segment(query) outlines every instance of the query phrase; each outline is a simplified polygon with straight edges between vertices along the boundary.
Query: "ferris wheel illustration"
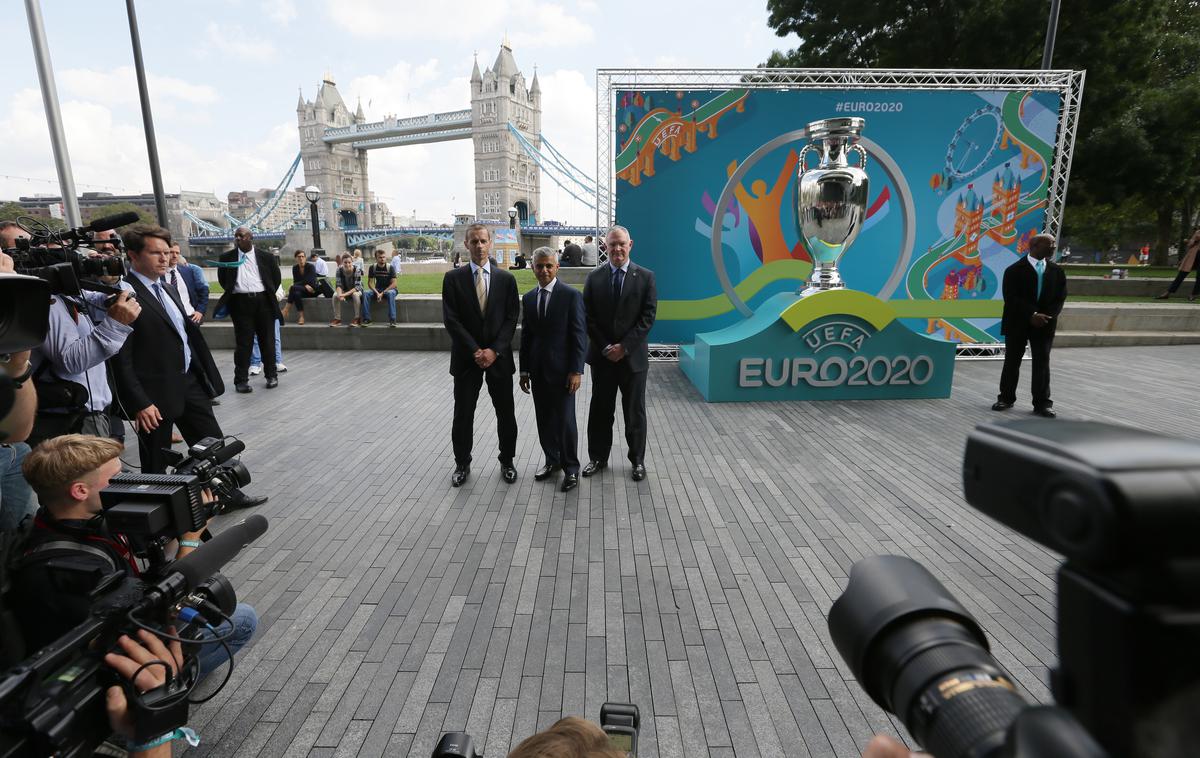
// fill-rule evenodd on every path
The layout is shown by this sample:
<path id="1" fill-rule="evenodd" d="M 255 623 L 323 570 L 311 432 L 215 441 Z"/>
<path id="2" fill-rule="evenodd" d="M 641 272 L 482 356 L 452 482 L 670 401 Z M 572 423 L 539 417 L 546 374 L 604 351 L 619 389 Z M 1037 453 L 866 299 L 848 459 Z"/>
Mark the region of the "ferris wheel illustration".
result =
<path id="1" fill-rule="evenodd" d="M 1001 143 L 1004 131 L 1001 111 L 997 106 L 988 105 L 978 109 L 966 117 L 954 134 L 947 148 L 943 175 L 947 185 L 956 184 L 973 176 L 986 167 Z M 990 120 L 991 124 L 985 123 Z"/>

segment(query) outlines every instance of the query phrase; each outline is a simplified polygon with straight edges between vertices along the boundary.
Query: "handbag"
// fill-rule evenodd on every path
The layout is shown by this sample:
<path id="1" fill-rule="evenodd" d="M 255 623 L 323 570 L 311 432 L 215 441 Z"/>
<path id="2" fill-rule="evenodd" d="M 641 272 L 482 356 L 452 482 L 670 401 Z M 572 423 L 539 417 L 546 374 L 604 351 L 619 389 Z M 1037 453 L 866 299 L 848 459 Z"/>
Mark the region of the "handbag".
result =
<path id="1" fill-rule="evenodd" d="M 38 409 L 32 430 L 26 441 L 31 447 L 44 440 L 72 433 L 77 433 L 82 427 L 82 423 L 88 412 L 87 404 L 90 397 L 87 387 L 78 383 L 60 378 L 51 371 L 52 380 L 48 381 L 42 379 L 50 365 L 48 361 L 43 361 L 32 377 L 37 397 Z"/>

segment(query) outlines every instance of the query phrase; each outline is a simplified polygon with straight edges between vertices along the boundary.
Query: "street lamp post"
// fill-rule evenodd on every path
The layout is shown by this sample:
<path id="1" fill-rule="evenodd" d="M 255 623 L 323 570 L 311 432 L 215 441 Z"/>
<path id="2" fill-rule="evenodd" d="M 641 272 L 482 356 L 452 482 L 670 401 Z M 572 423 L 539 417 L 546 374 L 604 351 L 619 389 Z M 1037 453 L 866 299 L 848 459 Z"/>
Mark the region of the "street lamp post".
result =
<path id="1" fill-rule="evenodd" d="M 315 249 L 322 249 L 320 234 L 318 208 L 318 202 L 320 198 L 320 191 L 318 187 L 311 185 L 304 189 L 305 198 L 310 202 L 310 213 L 313 241 L 313 245 Z"/>
<path id="2" fill-rule="evenodd" d="M 510 224 L 510 228 L 516 228 L 516 223 L 518 212 L 517 207 L 510 207 L 507 212 L 509 217 Z"/>

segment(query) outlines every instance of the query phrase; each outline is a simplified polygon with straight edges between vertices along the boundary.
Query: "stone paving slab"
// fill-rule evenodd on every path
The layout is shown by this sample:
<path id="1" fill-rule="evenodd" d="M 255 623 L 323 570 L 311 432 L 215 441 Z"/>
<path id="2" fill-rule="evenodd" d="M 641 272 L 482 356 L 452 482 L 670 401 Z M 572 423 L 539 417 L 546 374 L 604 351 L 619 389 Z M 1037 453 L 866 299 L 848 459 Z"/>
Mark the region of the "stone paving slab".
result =
<path id="1" fill-rule="evenodd" d="M 229 686 L 192 713 L 204 743 L 190 755 L 327 756 L 429 755 L 441 731 L 469 729 L 489 756 L 502 756 L 520 740 L 565 714 L 597 718 L 603 700 L 632 700 L 642 709 L 641 756 L 855 756 L 871 733 L 903 731 L 859 689 L 828 638 L 824 618 L 854 559 L 888 551 L 920 559 L 981 620 L 1000 659 L 1032 699 L 1047 699 L 1047 671 L 1054 663 L 1054 554 L 978 514 L 962 503 L 959 466 L 966 435 L 977 423 L 991 421 L 1000 362 L 959 362 L 951 399 L 923 401 L 705 405 L 674 364 L 653 364 L 649 382 L 649 479 L 635 484 L 618 449 L 610 469 L 566 495 L 531 477 L 541 461 L 529 397 L 517 391 L 519 480 L 511 486 L 500 480 L 491 403 L 479 403 L 473 476 L 461 490 L 449 487 L 451 386 L 445 353 L 289 352 L 279 390 L 226 395 L 216 410 L 226 432 L 245 439 L 255 493 L 269 494 L 270 530 L 226 569 L 240 593 L 262 616 L 256 641 L 240 653 Z M 1055 404 L 1062 418 L 1105 419 L 1194 437 L 1199 419 L 1191 392 L 1200 346 L 1055 350 L 1053 357 Z M 578 405 L 580 429 L 585 429 L 590 382 L 585 378 Z M 217 360 L 228 373 L 232 354 L 220 352 Z M 1007 418 L 1028 413 L 1025 399 Z M 1028 363 L 1019 395 L 1028 392 Z"/>

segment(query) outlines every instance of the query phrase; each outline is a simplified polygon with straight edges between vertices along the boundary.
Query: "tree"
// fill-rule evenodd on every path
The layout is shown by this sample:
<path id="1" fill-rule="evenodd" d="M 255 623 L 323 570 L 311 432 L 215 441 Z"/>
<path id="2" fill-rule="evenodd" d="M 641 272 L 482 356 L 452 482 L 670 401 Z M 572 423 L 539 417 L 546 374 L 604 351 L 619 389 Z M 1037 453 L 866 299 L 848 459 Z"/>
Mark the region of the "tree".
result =
<path id="1" fill-rule="evenodd" d="M 398 238 L 395 243 L 396 247 L 400 249 L 411 250 L 414 245 L 412 237 L 404 236 Z"/>
<path id="2" fill-rule="evenodd" d="M 16 221 L 23 217 L 28 218 L 33 218 L 49 227 L 51 230 L 58 230 L 65 229 L 67 226 L 63 220 L 51 217 L 44 217 L 33 214 L 16 202 L 10 202 L 0 205 L 0 221 Z"/>
<path id="3" fill-rule="evenodd" d="M 1091 207 L 1080 217 L 1095 219 L 1099 210 L 1141 206 L 1153 214 L 1158 228 L 1155 261 L 1162 261 L 1176 228 L 1172 220 L 1177 206 L 1193 217 L 1198 205 L 1197 179 L 1200 175 L 1200 121 L 1192 115 L 1200 93 L 1197 68 L 1200 63 L 1200 3 L 1195 0 L 1077 0 L 1062 6 L 1053 64 L 1056 69 L 1087 69 L 1087 74 L 1065 219 L 1073 228 L 1072 211 Z M 781 36 L 795 32 L 803 41 L 796 50 L 772 53 L 766 66 L 1017 69 L 1039 67 L 1046 30 L 1048 3 L 1043 0 L 1016 0 L 1008 4 L 985 0 L 929 0 L 923 4 L 891 0 L 865 4 L 846 4 L 836 0 L 768 0 L 769 23 Z"/>
<path id="4" fill-rule="evenodd" d="M 97 208 L 91 212 L 91 219 L 116 215 L 129 212 L 138 214 L 138 221 L 134 223 L 158 225 L 158 221 L 156 217 L 148 213 L 141 208 L 129 202 L 124 202 L 102 206 Z M 127 225 L 119 228 L 125 229 Z"/>

